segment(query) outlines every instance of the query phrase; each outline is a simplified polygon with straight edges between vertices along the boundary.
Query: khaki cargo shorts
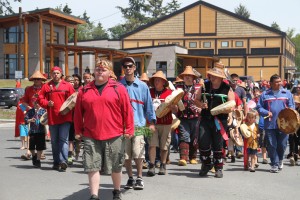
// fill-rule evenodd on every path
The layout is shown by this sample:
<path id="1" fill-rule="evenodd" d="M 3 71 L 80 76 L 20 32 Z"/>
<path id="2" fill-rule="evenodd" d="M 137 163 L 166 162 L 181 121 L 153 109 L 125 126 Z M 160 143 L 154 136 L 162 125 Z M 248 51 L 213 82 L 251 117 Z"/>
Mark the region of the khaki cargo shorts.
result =
<path id="1" fill-rule="evenodd" d="M 149 146 L 154 146 L 158 147 L 162 150 L 168 150 L 169 147 L 171 142 L 171 126 L 173 125 L 155 125 L 155 128 L 156 130 L 148 140 L 149 142 Z"/>
<path id="2" fill-rule="evenodd" d="M 102 170 L 106 174 L 111 174 L 112 172 L 117 173 L 121 172 L 124 161 L 125 138 L 124 135 L 107 140 L 102 141 L 98 140 L 95 140 L 91 138 L 84 137 L 83 165 L 86 172 L 93 172 Z"/>
<path id="3" fill-rule="evenodd" d="M 135 159 L 139 158 L 144 159 L 145 157 L 145 144 L 144 135 L 138 135 L 140 136 L 135 136 L 129 139 L 126 139 L 125 142 L 125 159 Z"/>

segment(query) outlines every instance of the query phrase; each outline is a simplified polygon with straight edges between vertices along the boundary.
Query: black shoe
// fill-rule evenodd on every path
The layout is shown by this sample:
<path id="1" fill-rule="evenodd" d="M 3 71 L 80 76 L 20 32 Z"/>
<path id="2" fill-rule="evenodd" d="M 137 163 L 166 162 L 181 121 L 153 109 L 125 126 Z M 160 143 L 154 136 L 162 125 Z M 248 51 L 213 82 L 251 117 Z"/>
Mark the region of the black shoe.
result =
<path id="1" fill-rule="evenodd" d="M 36 168 L 41 168 L 41 164 L 40 160 L 36 160 L 34 166 Z"/>
<path id="2" fill-rule="evenodd" d="M 60 164 L 60 171 L 65 172 L 68 166 L 67 163 L 63 162 L 61 163 Z"/>
<path id="3" fill-rule="evenodd" d="M 135 180 L 131 177 L 129 177 L 129 178 L 126 185 L 123 187 L 126 189 L 133 189 L 133 187 L 135 184 Z"/>
<path id="4" fill-rule="evenodd" d="M 207 173 L 211 170 L 213 166 L 211 165 L 207 165 L 203 163 L 201 166 L 201 169 L 199 173 L 199 176 L 207 176 Z"/>
<path id="5" fill-rule="evenodd" d="M 114 190 L 112 191 L 113 195 L 113 200 L 121 200 L 121 191 L 119 190 Z"/>
<path id="6" fill-rule="evenodd" d="M 149 169 L 147 173 L 147 177 L 148 176 L 150 177 L 155 176 L 155 168 L 154 164 L 150 163 L 149 165 Z"/>
<path id="7" fill-rule="evenodd" d="M 55 163 L 52 167 L 53 170 L 60 170 L 60 165 L 56 164 Z"/>
<path id="8" fill-rule="evenodd" d="M 144 188 L 144 183 L 142 178 L 140 177 L 138 177 L 135 182 L 134 189 L 135 190 L 143 190 Z"/>
<path id="9" fill-rule="evenodd" d="M 33 166 L 35 166 L 37 159 L 37 155 L 33 155 L 35 156 L 32 156 L 32 162 Z"/>
<path id="10" fill-rule="evenodd" d="M 166 173 L 166 164 L 164 164 L 162 163 L 160 167 L 160 169 L 158 175 L 165 175 Z"/>
<path id="11" fill-rule="evenodd" d="M 223 174 L 222 169 L 218 169 L 217 171 L 216 169 L 215 176 L 217 178 L 223 178 Z"/>
<path id="12" fill-rule="evenodd" d="M 92 195 L 90 198 L 90 200 L 100 200 L 98 196 L 96 195 Z"/>
<path id="13" fill-rule="evenodd" d="M 231 163 L 235 163 L 235 156 L 231 156 Z"/>

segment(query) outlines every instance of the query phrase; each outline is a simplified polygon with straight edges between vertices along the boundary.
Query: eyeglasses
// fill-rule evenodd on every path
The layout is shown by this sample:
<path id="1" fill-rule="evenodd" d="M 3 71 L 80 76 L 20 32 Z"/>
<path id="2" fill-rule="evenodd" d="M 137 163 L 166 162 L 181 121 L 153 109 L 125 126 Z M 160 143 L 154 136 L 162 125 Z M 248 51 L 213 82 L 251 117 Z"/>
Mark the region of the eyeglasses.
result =
<path id="1" fill-rule="evenodd" d="M 126 68 L 131 68 L 135 65 L 131 64 L 127 64 L 129 65 L 123 65 L 123 68 L 128 69 Z"/>

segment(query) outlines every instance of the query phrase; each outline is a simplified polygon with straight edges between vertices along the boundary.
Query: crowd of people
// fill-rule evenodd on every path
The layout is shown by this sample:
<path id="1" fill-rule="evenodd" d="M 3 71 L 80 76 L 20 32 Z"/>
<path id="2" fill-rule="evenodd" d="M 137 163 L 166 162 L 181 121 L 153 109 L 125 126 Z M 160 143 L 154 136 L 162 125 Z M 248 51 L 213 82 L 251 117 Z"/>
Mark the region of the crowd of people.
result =
<path id="1" fill-rule="evenodd" d="M 51 72 L 51 80 L 45 83 L 46 79 L 38 70 L 28 80 L 33 81 L 33 85 L 25 89 L 25 95 L 21 100 L 17 109 L 16 133 L 22 136 L 22 149 L 28 148 L 27 152 L 20 157 L 27 160 L 31 159 L 34 167 L 38 168 L 42 167 L 41 160 L 46 158 L 42 153 L 46 148 L 46 139 L 51 137 L 51 142 L 54 170 L 65 171 L 73 164 L 74 159 L 78 159 L 82 148 L 83 169 L 88 173 L 89 188 L 92 200 L 99 199 L 100 174 L 111 174 L 114 189 L 113 194 L 113 200 L 121 199 L 121 191 L 122 169 L 124 165 L 128 177 L 125 189 L 141 190 L 144 188 L 143 169 L 147 169 L 147 176 L 152 177 L 156 175 L 167 175 L 167 165 L 170 161 L 169 155 L 171 151 L 178 152 L 178 165 L 183 167 L 189 164 L 196 165 L 200 160 L 201 166 L 199 173 L 199 177 L 206 177 L 209 171 L 213 172 L 216 178 L 223 178 L 223 165 L 227 162 L 235 162 L 237 158 L 244 158 L 244 169 L 254 173 L 260 162 L 264 164 L 271 164 L 270 173 L 277 173 L 283 169 L 284 152 L 289 141 L 289 153 L 287 157 L 292 165 L 300 165 L 298 148 L 300 135 L 299 131 L 294 134 L 283 133 L 278 127 L 277 120 L 279 113 L 288 107 L 296 112 L 300 111 L 300 87 L 294 95 L 282 86 L 282 80 L 277 74 L 272 75 L 268 84 L 264 82 L 260 85 L 249 82 L 245 83 L 240 80 L 238 74 L 226 75 L 222 62 L 216 62 L 213 67 L 208 70 L 206 81 L 191 66 L 187 66 L 172 84 L 162 71 L 158 71 L 149 79 L 145 73 L 139 78 L 135 76 L 137 67 L 134 58 L 126 57 L 121 62 L 124 73 L 122 80 L 118 81 L 113 72 L 113 65 L 111 61 L 104 59 L 97 60 L 93 75 L 87 70 L 83 76 L 83 85 L 81 78 L 78 74 L 64 77 L 60 67 L 52 67 Z M 65 101 L 76 93 L 76 103 L 73 110 L 65 113 L 61 113 L 61 108 Z M 175 91 L 182 91 L 182 96 L 174 103 L 168 103 Z M 45 113 L 49 116 L 47 125 L 41 121 Z M 263 160 L 259 161 L 257 155 L 261 151 Z M 132 162 L 135 162 L 136 172 L 134 176 Z M 165 111 L 162 116 L 161 110 Z"/>

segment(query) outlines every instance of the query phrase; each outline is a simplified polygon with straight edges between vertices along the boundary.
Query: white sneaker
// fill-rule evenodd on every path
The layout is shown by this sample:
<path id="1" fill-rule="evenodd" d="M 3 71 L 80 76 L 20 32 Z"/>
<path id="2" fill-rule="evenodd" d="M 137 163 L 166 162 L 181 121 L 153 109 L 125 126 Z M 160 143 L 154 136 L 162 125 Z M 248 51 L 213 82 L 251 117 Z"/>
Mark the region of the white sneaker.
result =
<path id="1" fill-rule="evenodd" d="M 278 166 L 279 170 L 281 170 L 283 169 L 283 160 L 280 160 L 279 163 L 279 168 Z"/>
<path id="2" fill-rule="evenodd" d="M 270 172 L 273 173 L 278 173 L 279 171 L 277 166 L 271 166 Z"/>

